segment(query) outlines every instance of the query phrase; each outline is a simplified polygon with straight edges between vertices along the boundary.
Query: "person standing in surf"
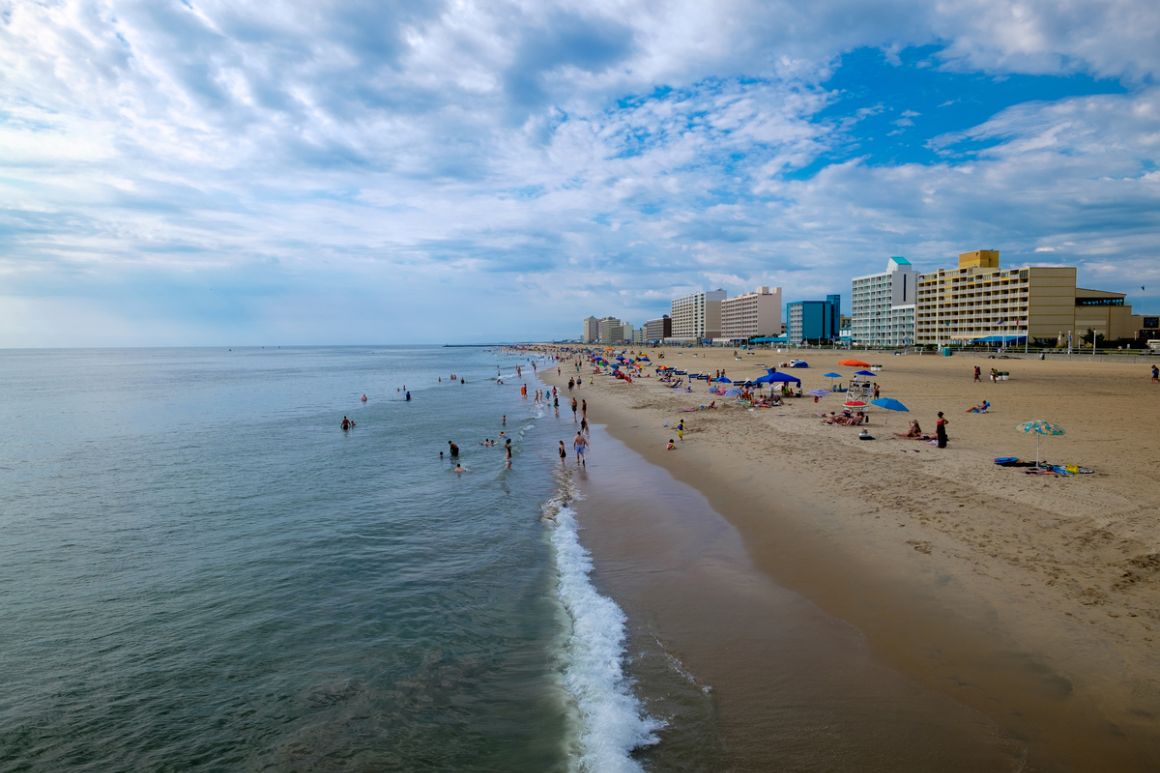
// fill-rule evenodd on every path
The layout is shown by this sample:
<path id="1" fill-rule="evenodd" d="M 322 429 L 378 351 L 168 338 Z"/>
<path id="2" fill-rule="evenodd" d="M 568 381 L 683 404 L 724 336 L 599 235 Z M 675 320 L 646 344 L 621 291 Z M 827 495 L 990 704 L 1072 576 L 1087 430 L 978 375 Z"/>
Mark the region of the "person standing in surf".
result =
<path id="1" fill-rule="evenodd" d="M 574 439 L 573 444 L 577 459 L 577 466 L 584 466 L 586 469 L 586 453 L 589 442 L 587 438 L 579 431 Z"/>

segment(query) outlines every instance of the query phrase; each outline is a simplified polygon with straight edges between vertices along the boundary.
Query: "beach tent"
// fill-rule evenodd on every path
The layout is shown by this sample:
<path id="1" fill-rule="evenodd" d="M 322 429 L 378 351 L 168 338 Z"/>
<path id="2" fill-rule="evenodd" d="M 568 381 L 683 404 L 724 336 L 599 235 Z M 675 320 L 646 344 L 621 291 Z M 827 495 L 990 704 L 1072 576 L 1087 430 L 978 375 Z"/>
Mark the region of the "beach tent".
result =
<path id="1" fill-rule="evenodd" d="M 790 368 L 809 368 L 808 362 L 799 360 L 791 361 Z"/>
<path id="2" fill-rule="evenodd" d="M 992 335 L 973 339 L 972 340 L 973 343 L 991 344 L 992 343 L 1004 344 L 1019 343 L 1025 341 L 1026 336 L 1018 335 Z"/>
<path id="3" fill-rule="evenodd" d="M 800 378 L 784 373 L 773 371 L 772 369 L 763 376 L 758 377 L 755 381 L 760 384 L 771 383 L 796 383 L 800 386 L 801 382 Z"/>

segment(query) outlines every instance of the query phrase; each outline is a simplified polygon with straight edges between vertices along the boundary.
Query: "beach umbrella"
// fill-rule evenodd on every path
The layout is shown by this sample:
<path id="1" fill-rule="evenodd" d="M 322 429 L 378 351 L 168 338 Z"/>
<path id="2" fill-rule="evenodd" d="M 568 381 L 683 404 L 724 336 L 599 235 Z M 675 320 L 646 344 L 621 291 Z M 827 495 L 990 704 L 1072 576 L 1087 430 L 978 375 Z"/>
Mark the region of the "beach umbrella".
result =
<path id="1" fill-rule="evenodd" d="M 853 359 L 847 359 L 839 362 L 838 364 L 842 366 L 853 367 L 860 367 L 867 368 L 871 367 L 870 363 L 864 361 Z"/>
<path id="2" fill-rule="evenodd" d="M 879 398 L 872 400 L 870 404 L 876 406 L 892 411 L 909 412 L 909 410 L 904 404 L 897 400 L 892 398 Z"/>
<path id="3" fill-rule="evenodd" d="M 856 400 L 848 400 L 843 403 L 843 407 L 852 408 L 864 408 L 868 405 L 864 401 Z"/>
<path id="4" fill-rule="evenodd" d="M 1065 430 L 1061 427 L 1055 424 L 1042 420 L 1037 419 L 1021 423 L 1016 426 L 1016 430 L 1028 433 L 1034 433 L 1036 436 L 1036 467 L 1040 467 L 1040 437 L 1045 435 L 1050 436 L 1059 436 L 1065 434 Z"/>
<path id="5" fill-rule="evenodd" d="M 819 388 L 812 390 L 807 393 L 812 396 L 819 397 L 826 396 L 831 391 Z"/>
<path id="6" fill-rule="evenodd" d="M 732 380 L 727 377 L 723 376 L 720 377 L 715 380 L 721 383 L 733 383 Z"/>
<path id="7" fill-rule="evenodd" d="M 772 371 L 754 380 L 758 383 L 787 383 L 792 382 L 800 384 L 801 382 L 800 378 L 788 374 Z"/>
<path id="8" fill-rule="evenodd" d="M 876 374 L 871 371 L 867 370 L 860 370 L 856 371 L 854 375 L 865 376 L 875 376 Z"/>

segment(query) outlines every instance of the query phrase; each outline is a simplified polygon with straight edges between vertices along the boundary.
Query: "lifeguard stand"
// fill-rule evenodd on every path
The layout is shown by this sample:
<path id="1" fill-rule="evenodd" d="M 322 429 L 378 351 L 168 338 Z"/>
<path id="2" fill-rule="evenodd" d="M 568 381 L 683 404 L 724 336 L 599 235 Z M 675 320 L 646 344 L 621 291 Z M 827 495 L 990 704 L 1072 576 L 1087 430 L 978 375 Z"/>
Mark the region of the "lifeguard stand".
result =
<path id="1" fill-rule="evenodd" d="M 873 390 L 872 383 L 869 377 L 863 376 L 854 376 L 850 380 L 846 396 L 848 400 L 853 399 L 867 401 L 872 398 Z"/>

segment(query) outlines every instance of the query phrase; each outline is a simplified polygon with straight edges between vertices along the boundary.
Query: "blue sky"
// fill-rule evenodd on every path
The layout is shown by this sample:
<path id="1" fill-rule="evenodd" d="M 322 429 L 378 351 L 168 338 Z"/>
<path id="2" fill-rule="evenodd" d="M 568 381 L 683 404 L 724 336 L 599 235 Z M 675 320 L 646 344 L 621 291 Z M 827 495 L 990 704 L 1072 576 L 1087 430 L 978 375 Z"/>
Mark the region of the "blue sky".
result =
<path id="1" fill-rule="evenodd" d="M 1152 2 L 745 2 L 300 2 L 0 0 L 0 346 L 232 345 L 494 341 L 576 336 L 582 316 L 613 314 L 638 324 L 667 310 L 669 298 L 696 288 L 782 286 L 786 301 L 849 292 L 850 277 L 882 270 L 889 255 L 906 255 L 920 271 L 951 264 L 960 250 L 998 248 L 1006 264 L 1075 264 L 1082 285 L 1126 292 L 1138 311 L 1160 313 L 1160 6 Z"/>

